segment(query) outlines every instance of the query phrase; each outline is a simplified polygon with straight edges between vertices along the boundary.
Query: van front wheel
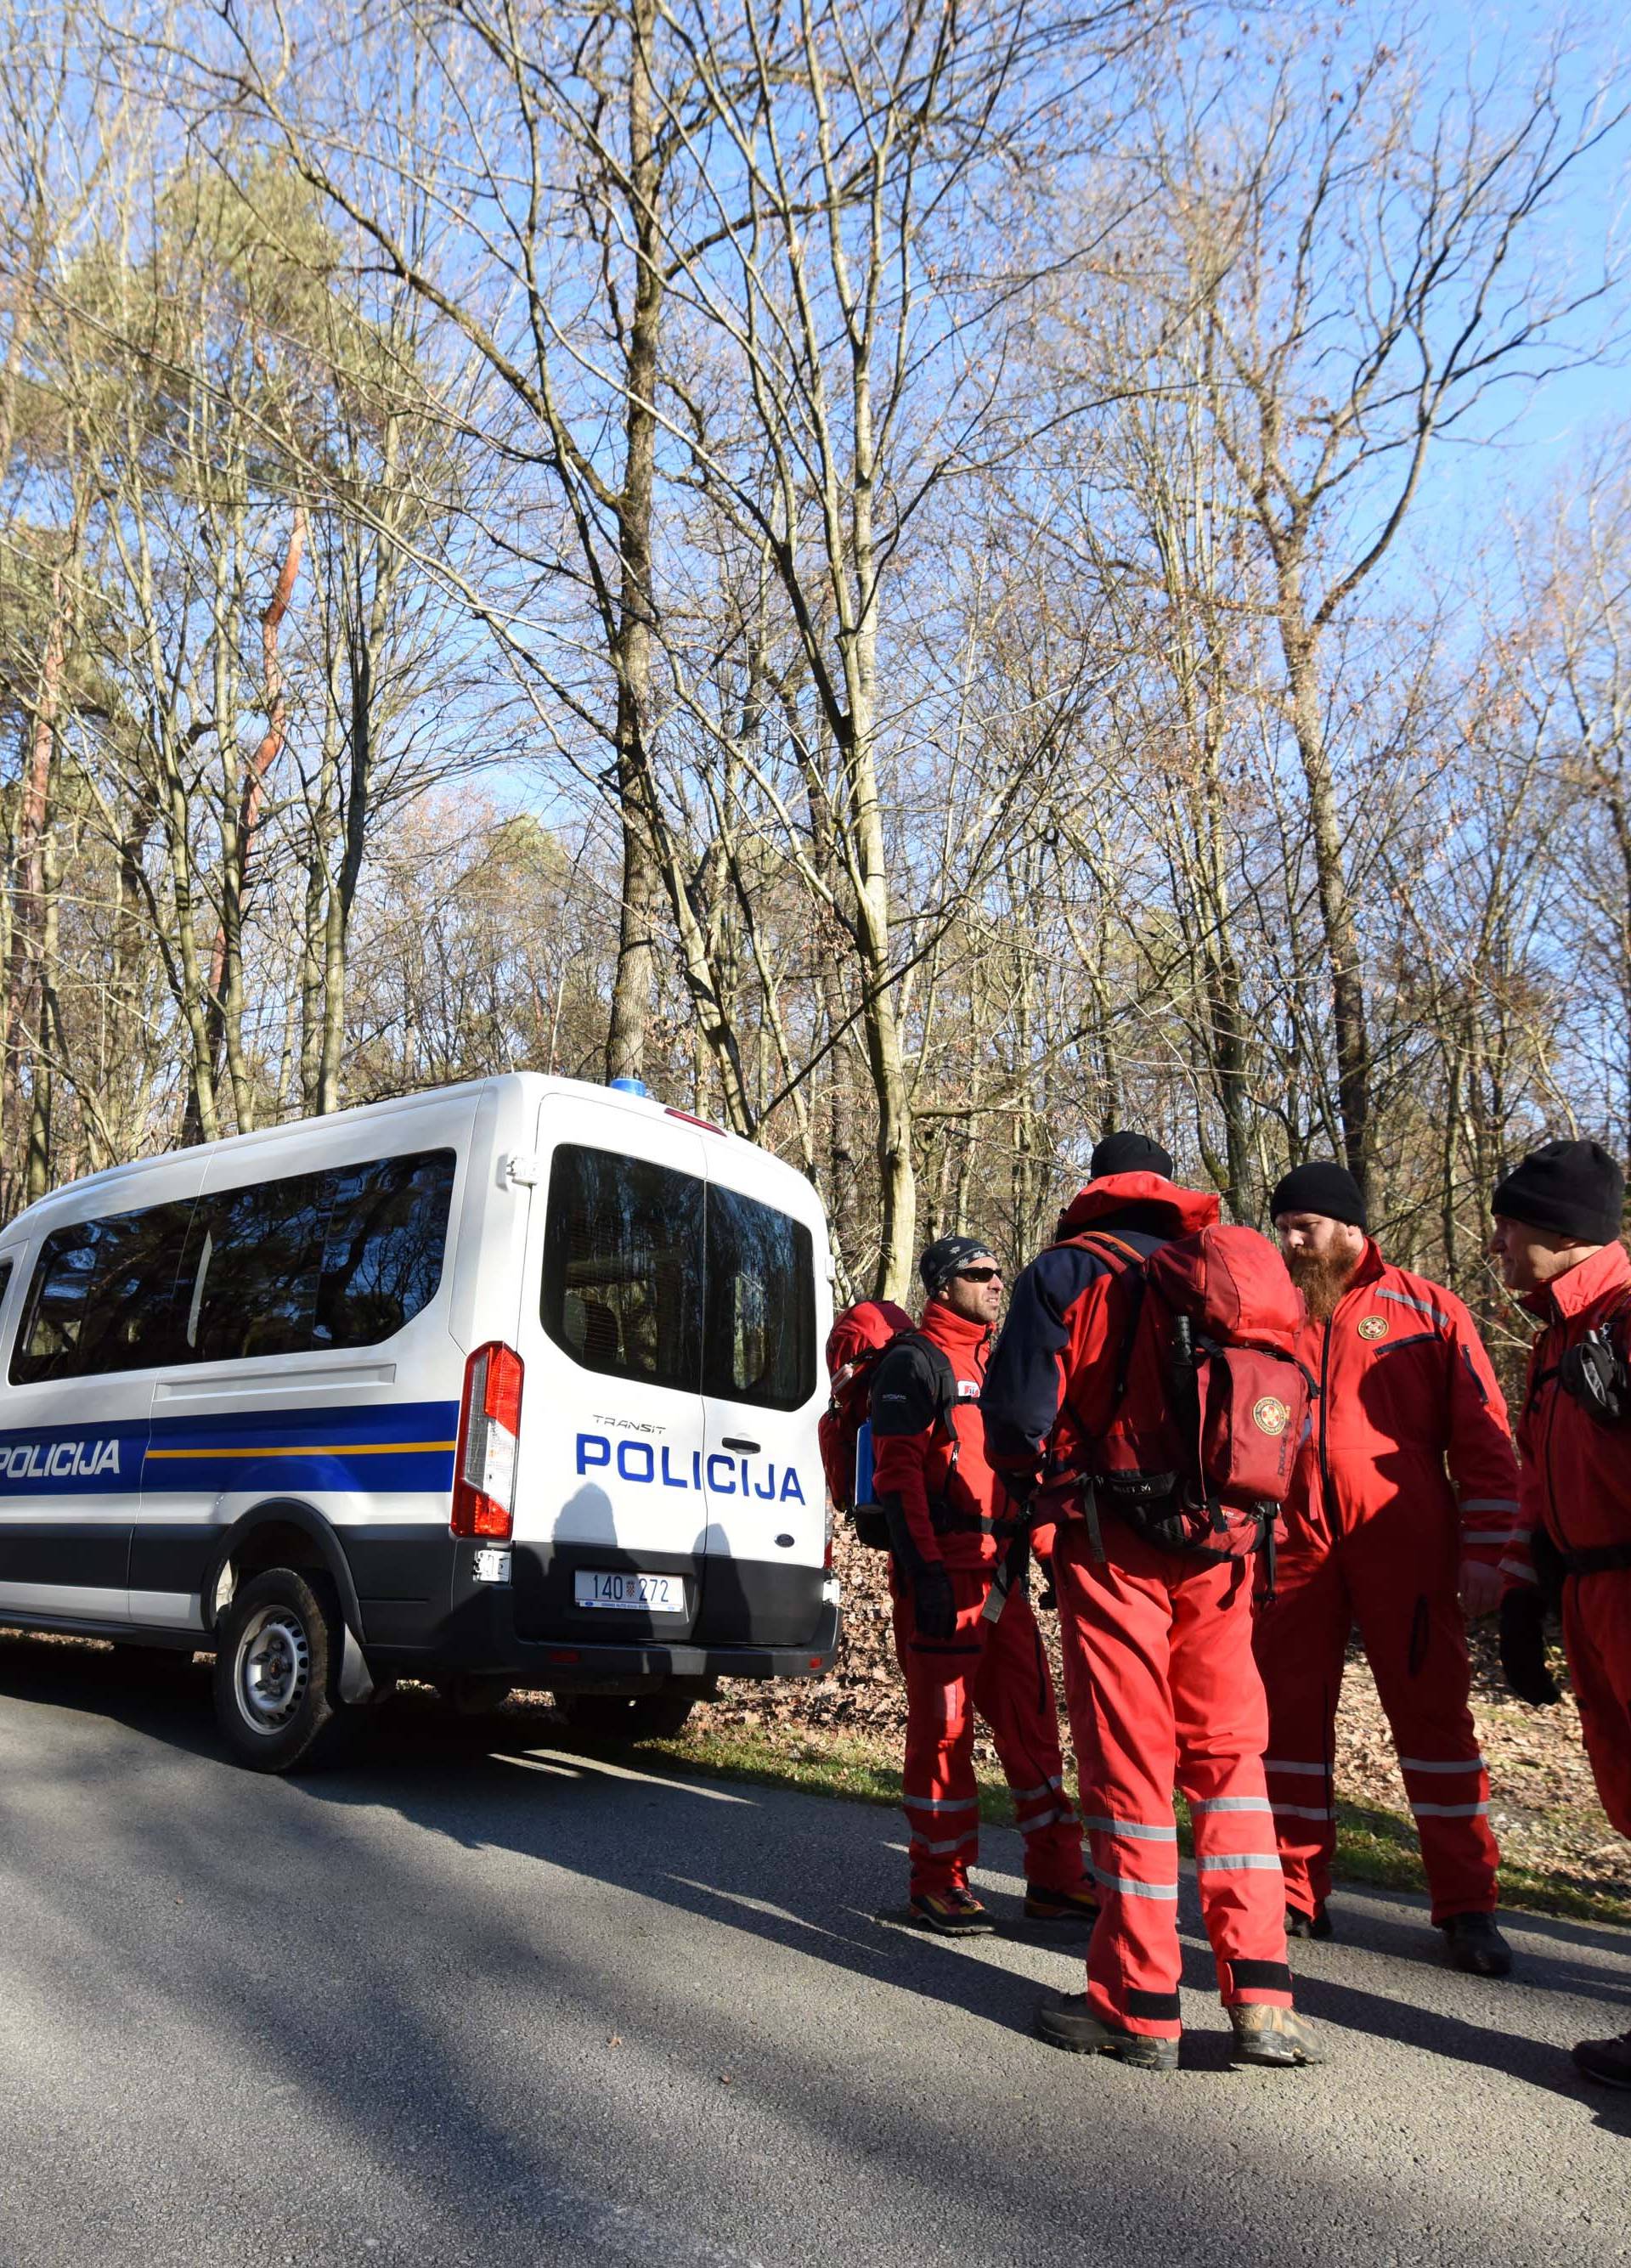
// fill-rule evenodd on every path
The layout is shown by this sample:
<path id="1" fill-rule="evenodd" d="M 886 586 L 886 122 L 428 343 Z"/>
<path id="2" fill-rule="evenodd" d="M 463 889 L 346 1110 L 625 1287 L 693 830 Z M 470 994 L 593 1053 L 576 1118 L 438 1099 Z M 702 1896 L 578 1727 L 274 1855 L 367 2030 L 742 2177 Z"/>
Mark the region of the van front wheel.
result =
<path id="1" fill-rule="evenodd" d="M 314 1767 L 333 1744 L 341 1707 L 338 1687 L 344 1629 L 336 1595 L 326 1575 L 277 1567 L 254 1577 L 237 1591 L 218 1626 L 213 1698 L 218 1725 L 235 1759 L 256 1771 L 281 1773 Z"/>

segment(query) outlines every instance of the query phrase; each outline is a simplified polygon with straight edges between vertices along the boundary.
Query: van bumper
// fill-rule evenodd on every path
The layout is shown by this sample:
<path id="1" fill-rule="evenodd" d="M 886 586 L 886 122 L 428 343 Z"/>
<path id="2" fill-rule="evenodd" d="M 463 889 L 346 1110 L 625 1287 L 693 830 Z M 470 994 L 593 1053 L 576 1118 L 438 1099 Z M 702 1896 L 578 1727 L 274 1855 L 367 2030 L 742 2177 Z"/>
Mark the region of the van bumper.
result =
<path id="1" fill-rule="evenodd" d="M 784 1625 L 772 1642 L 756 1641 L 752 1629 L 726 1639 L 665 1637 L 629 1630 L 590 1633 L 580 1628 L 517 1631 L 515 1592 L 511 1585 L 496 1583 L 469 1590 L 443 1617 L 412 1616 L 418 1627 L 405 1627 L 402 1614 L 380 1614 L 379 1602 L 363 1596 L 364 1649 L 374 1674 L 430 1677 L 460 1670 L 508 1678 L 522 1690 L 586 1687 L 614 1680 L 810 1679 L 829 1671 L 838 1653 L 840 1616 L 838 1583 L 830 1578 L 820 1585 L 808 1638 L 790 1644 Z"/>

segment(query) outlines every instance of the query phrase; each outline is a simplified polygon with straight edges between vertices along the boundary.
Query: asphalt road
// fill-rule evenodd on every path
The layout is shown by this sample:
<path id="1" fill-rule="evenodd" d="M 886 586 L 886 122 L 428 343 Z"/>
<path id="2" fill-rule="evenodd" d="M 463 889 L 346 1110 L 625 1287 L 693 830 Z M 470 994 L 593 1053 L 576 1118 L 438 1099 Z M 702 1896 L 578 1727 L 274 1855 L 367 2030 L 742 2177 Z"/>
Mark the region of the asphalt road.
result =
<path id="1" fill-rule="evenodd" d="M 234 1770 L 216 1751 L 202 1672 L 129 1684 L 109 1658 L 0 1638 L 0 2261 L 8 2268 L 389 2264 L 668 2268 L 1114 2263 L 1568 2264 L 1631 2259 L 1631 2099 L 1575 2081 L 1567 2043 L 1631 2022 L 1631 1935 L 1590 1926 L 1515 1920 L 1522 1977 L 1504 1986 L 1449 1976 L 1416 1904 L 1376 1894 L 1340 1898 L 1342 1943 L 1299 1948 L 1300 1995 L 1333 2054 L 1317 2073 L 1233 2073 L 1192 1904 L 1185 1904 L 1187 2068 L 1166 2078 L 1058 2053 L 1028 2034 L 1039 1991 L 1079 1984 L 1081 1943 L 1030 1932 L 954 1948 L 878 1919 L 904 1892 L 900 1821 L 882 1809 L 594 1764 L 552 1750 L 541 1721 L 499 1749 L 428 1708 L 381 1721 L 363 1759 L 332 1775 L 282 1782 Z M 980 1888 L 1017 1912 L 1017 1837 L 989 1834 Z"/>

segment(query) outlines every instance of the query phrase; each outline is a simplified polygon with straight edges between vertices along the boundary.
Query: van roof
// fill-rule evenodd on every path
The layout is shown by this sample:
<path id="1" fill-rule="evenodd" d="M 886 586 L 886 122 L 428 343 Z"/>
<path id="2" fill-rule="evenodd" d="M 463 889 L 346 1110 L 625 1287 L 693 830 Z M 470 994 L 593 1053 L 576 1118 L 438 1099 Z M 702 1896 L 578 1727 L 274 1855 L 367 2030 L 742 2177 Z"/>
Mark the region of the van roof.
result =
<path id="1" fill-rule="evenodd" d="M 648 1095 L 638 1095 L 594 1082 L 535 1072 L 516 1071 L 410 1093 L 317 1117 L 286 1120 L 253 1131 L 126 1160 L 65 1183 L 38 1199 L 0 1229 L 0 1243 L 10 1242 L 25 1224 L 33 1230 L 45 1216 L 71 1198 L 77 1203 L 86 1192 L 115 1185 L 149 1167 L 189 1158 L 200 1160 L 238 1152 L 249 1154 L 314 1127 L 340 1129 L 380 1121 L 432 1104 L 511 1089 L 533 1090 L 540 1101 L 550 1094 L 574 1094 L 647 1117 L 677 1116 L 692 1124 L 706 1126 L 717 1138 L 754 1150 L 756 1155 L 794 1173 L 798 1170 L 713 1123 Z"/>

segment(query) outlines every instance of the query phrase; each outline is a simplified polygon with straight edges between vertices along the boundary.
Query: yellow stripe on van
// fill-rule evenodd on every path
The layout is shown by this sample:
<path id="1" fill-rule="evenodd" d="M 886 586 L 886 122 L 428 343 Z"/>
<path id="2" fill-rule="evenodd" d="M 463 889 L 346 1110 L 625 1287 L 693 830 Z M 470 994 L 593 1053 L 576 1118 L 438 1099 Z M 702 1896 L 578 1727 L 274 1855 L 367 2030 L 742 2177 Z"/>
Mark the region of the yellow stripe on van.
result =
<path id="1" fill-rule="evenodd" d="M 456 1440 L 364 1444 L 263 1446 L 236 1447 L 147 1448 L 145 1454 L 148 1459 L 256 1458 L 280 1456 L 309 1457 L 321 1455 L 342 1457 L 373 1454 L 395 1454 L 456 1451 Z"/>

